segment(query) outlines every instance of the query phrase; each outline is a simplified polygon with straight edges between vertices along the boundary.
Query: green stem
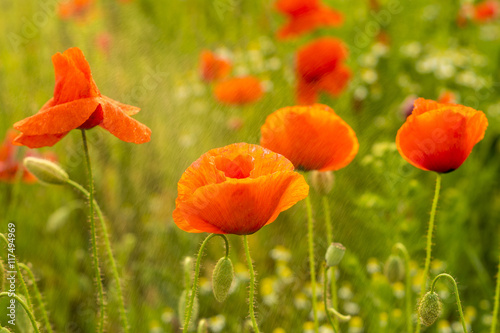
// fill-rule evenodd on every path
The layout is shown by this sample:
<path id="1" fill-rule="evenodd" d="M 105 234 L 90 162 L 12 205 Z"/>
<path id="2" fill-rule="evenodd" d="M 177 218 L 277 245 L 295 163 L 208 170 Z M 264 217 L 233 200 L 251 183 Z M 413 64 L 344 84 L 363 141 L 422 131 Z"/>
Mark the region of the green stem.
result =
<path id="1" fill-rule="evenodd" d="M 209 234 L 202 243 L 198 252 L 196 264 L 195 268 L 195 272 L 193 284 L 191 289 L 191 293 L 186 295 L 189 299 L 186 306 L 185 313 L 184 323 L 183 328 L 183 332 L 188 332 L 195 298 L 197 291 L 199 274 L 203 252 L 206 245 L 210 239 L 216 236 L 220 236 L 224 239 L 226 248 L 226 258 L 228 257 L 229 251 L 229 243 L 226 236 L 222 234 Z"/>
<path id="2" fill-rule="evenodd" d="M 25 270 L 32 282 L 33 288 L 35 295 L 35 297 L 39 305 L 39 307 L 45 326 L 47 332 L 51 333 L 53 332 L 44 303 L 42 297 L 42 296 L 38 288 L 35 277 L 31 269 L 26 265 L 20 262 L 19 267 L 20 267 Z"/>
<path id="3" fill-rule="evenodd" d="M 393 248 L 393 250 L 399 250 L 404 257 L 405 265 L 405 296 L 406 302 L 405 307 L 406 311 L 407 333 L 413 333 L 412 316 L 412 297 L 411 286 L 410 263 L 410 259 L 409 254 L 405 246 L 401 243 L 396 243 Z"/>
<path id="4" fill-rule="evenodd" d="M 430 293 L 434 292 L 435 285 L 438 279 L 442 277 L 448 278 L 451 282 L 452 281 L 456 298 L 457 305 L 459 312 L 463 329 L 463 332 L 467 333 L 467 328 L 462 308 L 458 290 L 457 284 L 455 280 L 451 275 L 444 273 L 437 275 L 432 282 Z"/>
<path id="5" fill-rule="evenodd" d="M 98 216 L 103 234 L 104 241 L 106 252 L 107 252 L 108 260 L 111 264 L 112 275 L 115 282 L 115 287 L 117 291 L 119 300 L 119 306 L 120 318 L 122 326 L 125 333 L 129 332 L 129 326 L 128 322 L 122 288 L 120 281 L 120 277 L 118 271 L 117 265 L 114 257 L 108 232 L 104 217 L 102 211 L 100 207 L 95 199 L 93 199 L 94 206 Z M 76 189 L 80 191 L 84 196 L 90 200 L 90 193 L 84 188 L 79 184 L 71 180 L 68 180 L 67 183 L 72 186 Z"/>
<path id="6" fill-rule="evenodd" d="M 335 333 L 338 333 L 337 327 L 337 323 L 336 318 L 332 319 L 331 316 L 330 312 L 328 308 L 328 290 L 327 285 L 328 277 L 327 275 L 329 268 L 328 266 L 325 266 L 324 271 L 324 286 L 323 295 L 325 312 L 327 316 L 329 322 L 333 329 Z"/>
<path id="7" fill-rule="evenodd" d="M 427 236 L 426 257 L 423 276 L 420 293 L 420 298 L 422 298 L 425 293 L 427 285 L 430 265 L 431 258 L 432 244 L 432 237 L 437 206 L 440 190 L 441 184 L 441 180 L 442 176 L 439 172 L 437 175 L 435 191 L 432 206 Z M 419 317 L 416 332 L 419 333 L 421 329 L 421 322 Z"/>
<path id="8" fill-rule="evenodd" d="M 18 273 L 19 280 L 21 285 L 21 288 L 22 292 L 26 298 L 27 305 L 28 305 L 31 310 L 32 308 L 32 304 L 30 295 L 27 286 L 23 277 L 21 273 L 20 272 L 19 264 L 18 263 L 17 256 L 14 255 L 14 262 L 15 268 Z M 0 237 L 4 242 L 8 250 L 9 246 L 9 242 L 5 236 L 4 234 L 0 233 Z"/>
<path id="9" fill-rule="evenodd" d="M 312 303 L 314 323 L 314 332 L 317 333 L 319 332 L 319 328 L 317 312 L 316 285 L 315 261 L 314 256 L 314 228 L 313 224 L 312 208 L 310 196 L 306 196 L 306 204 L 308 219 L 308 237 L 309 255 L 310 269 L 311 281 L 312 299 Z"/>
<path id="10" fill-rule="evenodd" d="M 35 332 L 36 333 L 40 333 L 35 318 L 28 305 L 18 296 L 14 294 L 9 296 L 9 292 L 0 292 L 0 298 L 4 297 L 8 297 L 13 298 L 22 305 L 30 320 L 32 325 Z"/>
<path id="11" fill-rule="evenodd" d="M 94 213 L 94 200 L 93 196 L 94 190 L 92 170 L 91 165 L 87 141 L 86 134 L 85 130 L 81 129 L 82 136 L 83 146 L 89 180 L 89 209 L 91 229 L 91 236 L 92 250 L 94 269 L 95 277 L 98 290 L 99 308 L 100 317 L 98 327 L 98 332 L 103 332 L 104 328 L 104 315 L 105 311 L 104 296 L 103 288 L 101 278 L 101 274 L 97 246 L 95 226 Z"/>
<path id="12" fill-rule="evenodd" d="M 250 255 L 247 237 L 247 235 L 243 235 L 243 239 L 246 256 L 246 259 L 248 264 L 250 275 L 250 280 L 249 303 L 249 311 L 253 327 L 255 333 L 259 333 L 260 331 L 257 324 L 254 311 L 254 304 L 255 282 L 255 277 L 252 260 Z"/>
<path id="13" fill-rule="evenodd" d="M 333 241 L 333 229 L 331 221 L 331 217 L 329 201 L 326 195 L 322 197 L 323 208 L 324 210 L 326 228 L 327 232 L 327 241 L 329 246 Z M 331 282 L 330 290 L 331 288 L 331 296 L 332 304 L 333 308 L 337 309 L 338 305 L 337 291 L 336 280 L 336 267 L 331 267 L 331 279 L 330 284 Z M 338 322 L 338 318 L 334 317 L 333 321 L 335 325 L 335 328 L 338 328 L 339 323 Z M 325 280 L 325 284 L 328 282 Z"/>
<path id="14" fill-rule="evenodd" d="M 490 333 L 495 333 L 498 319 L 500 300 L 500 257 L 499 259 L 499 263 L 497 276 L 496 289 L 495 295 L 494 306 L 492 321 Z"/>

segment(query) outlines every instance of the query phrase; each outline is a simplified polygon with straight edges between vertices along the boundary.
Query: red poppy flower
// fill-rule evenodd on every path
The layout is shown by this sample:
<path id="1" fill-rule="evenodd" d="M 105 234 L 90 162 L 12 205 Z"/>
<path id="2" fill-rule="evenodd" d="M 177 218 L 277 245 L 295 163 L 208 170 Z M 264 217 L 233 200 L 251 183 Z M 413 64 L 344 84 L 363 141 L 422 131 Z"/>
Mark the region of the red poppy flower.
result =
<path id="1" fill-rule="evenodd" d="M 32 183 L 37 181 L 35 176 L 30 173 L 26 170 L 17 156 L 18 147 L 12 143 L 17 135 L 14 130 L 9 130 L 0 148 L 0 181 L 7 182 L 14 182 L 19 169 L 23 169 L 22 174 L 22 180 L 27 183 Z M 34 151 L 30 150 L 26 152 L 25 157 L 31 156 L 44 158 L 56 162 L 57 158 L 54 153 L 47 152 L 42 155 Z"/>
<path id="2" fill-rule="evenodd" d="M 475 144 L 483 139 L 488 123 L 485 113 L 457 104 L 444 104 L 420 98 L 415 101 L 413 112 L 399 130 L 396 139 L 397 148 L 403 158 L 411 164 L 423 170 L 444 173 L 450 172 L 456 169 L 464 162 L 471 152 Z"/>
<path id="3" fill-rule="evenodd" d="M 318 39 L 304 46 L 298 51 L 296 69 L 298 85 L 297 86 L 297 100 L 299 104 L 312 104 L 316 102 L 320 91 L 324 91 L 332 95 L 336 96 L 340 95 L 345 88 L 351 76 L 351 72 L 343 63 L 348 54 L 347 48 L 341 40 L 327 37 Z"/>
<path id="4" fill-rule="evenodd" d="M 58 13 L 60 18 L 64 19 L 68 19 L 74 17 L 82 17 L 86 15 L 90 9 L 93 4 L 94 0 L 71 0 L 63 2 L 59 6 Z"/>
<path id="5" fill-rule="evenodd" d="M 446 90 L 447 91 L 443 91 L 439 96 L 437 102 L 441 104 L 446 103 L 456 103 L 456 97 L 454 93 L 450 91 Z"/>
<path id="6" fill-rule="evenodd" d="M 178 184 L 178 196 L 176 200 L 176 208 L 173 213 L 173 218 L 178 227 L 185 231 L 195 233 L 205 232 L 223 234 L 236 234 L 241 235 L 254 233 L 264 226 L 273 222 L 281 212 L 286 210 L 308 195 L 309 188 L 302 175 L 294 171 L 292 163 L 284 157 L 278 154 L 259 146 L 245 143 L 237 143 L 228 146 L 211 150 L 204 154 L 185 171 Z"/>
<path id="7" fill-rule="evenodd" d="M 343 23 L 343 18 L 342 14 L 325 6 L 318 0 L 278 0 L 275 5 L 277 10 L 289 17 L 289 22 L 277 32 L 278 37 L 284 39 L 299 36 L 303 34 L 314 30 L 321 27 L 332 27 L 339 26 Z"/>
<path id="8" fill-rule="evenodd" d="M 474 20 L 478 22 L 486 22 L 491 21 L 498 18 L 500 11 L 500 3 L 495 0 L 487 0 L 474 6 Z"/>
<path id="9" fill-rule="evenodd" d="M 218 101 L 225 104 L 238 105 L 243 105 L 255 102 L 261 98 L 264 92 L 260 82 L 256 77 L 246 76 L 248 77 L 231 78 L 217 83 L 214 89 L 215 96 Z"/>
<path id="10" fill-rule="evenodd" d="M 310 106 L 299 106 L 287 107 L 280 109 L 268 116 L 265 123 L 261 128 L 261 138 L 260 145 L 285 156 L 298 168 L 308 170 L 328 171 L 341 169 L 349 164 L 357 154 L 359 146 L 355 133 L 350 126 L 337 115 L 334 110 L 325 105 L 317 104 Z"/>
<path id="11" fill-rule="evenodd" d="M 142 143 L 150 141 L 151 129 L 128 116 L 138 113 L 140 109 L 136 107 L 123 104 L 101 95 L 92 77 L 90 68 L 81 50 L 77 48 L 71 48 L 64 52 L 55 54 L 52 58 L 55 69 L 56 83 L 54 93 L 54 97 L 45 104 L 38 113 L 14 124 L 14 128 L 22 132 L 15 140 L 16 144 L 23 145 L 34 148 L 54 145 L 73 129 L 90 129 L 98 125 L 120 139 L 127 142 Z"/>
<path id="12" fill-rule="evenodd" d="M 225 78 L 229 75 L 232 66 L 230 62 L 222 58 L 218 57 L 213 53 L 209 51 L 204 51 L 201 53 L 200 60 L 201 76 L 204 81 L 209 82 Z"/>

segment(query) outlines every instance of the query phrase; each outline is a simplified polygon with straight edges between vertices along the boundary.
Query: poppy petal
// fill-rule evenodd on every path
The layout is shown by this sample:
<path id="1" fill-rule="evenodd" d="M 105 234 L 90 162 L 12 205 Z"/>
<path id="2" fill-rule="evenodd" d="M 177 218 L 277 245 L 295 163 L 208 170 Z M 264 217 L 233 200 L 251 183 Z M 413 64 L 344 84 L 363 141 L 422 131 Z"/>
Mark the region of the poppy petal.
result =
<path id="1" fill-rule="evenodd" d="M 351 76 L 351 71 L 347 67 L 343 66 L 339 66 L 337 70 L 327 74 L 321 78 L 318 85 L 320 89 L 325 91 L 334 96 L 339 96 L 343 91 L 346 87 L 348 83 Z"/>
<path id="2" fill-rule="evenodd" d="M 52 134 L 36 135 L 32 135 L 20 134 L 13 142 L 18 145 L 22 145 L 26 146 L 30 148 L 37 148 L 53 146 L 56 143 L 70 132 L 63 132 L 65 133 Z"/>
<path id="3" fill-rule="evenodd" d="M 131 116 L 136 114 L 141 110 L 139 109 L 141 108 L 130 105 L 125 104 L 112 99 L 106 96 L 102 96 L 103 99 L 112 104 L 119 107 L 123 112 L 129 116 Z"/>
<path id="4" fill-rule="evenodd" d="M 187 201 L 180 202 L 177 208 L 185 218 L 192 228 L 203 230 L 207 224 L 215 227 L 209 232 L 237 234 L 250 234 L 255 232 L 265 225 L 274 221 L 280 212 L 290 207 L 298 201 L 306 197 L 308 193 L 308 187 L 301 175 L 294 172 L 279 172 L 257 178 L 250 178 L 235 180 L 230 180 L 223 183 L 213 184 L 197 189 Z"/>
<path id="5" fill-rule="evenodd" d="M 318 100 L 318 91 L 317 84 L 315 83 L 309 83 L 299 79 L 297 86 L 297 90 L 296 94 L 297 98 L 297 103 L 303 105 L 308 105 L 316 103 Z"/>
<path id="6" fill-rule="evenodd" d="M 136 120 L 130 117 L 118 106 L 101 98 L 101 105 L 103 109 L 104 117 L 103 121 L 100 126 L 107 130 L 112 134 L 121 140 L 127 142 L 132 142 L 138 144 L 150 141 L 151 131 L 149 128 Z"/>
<path id="7" fill-rule="evenodd" d="M 57 105 L 43 109 L 38 113 L 15 123 L 14 128 L 29 136 L 48 134 L 54 134 L 66 132 L 76 128 L 86 121 L 95 110 L 99 104 L 98 100 L 94 98 L 85 98 L 66 103 Z"/>

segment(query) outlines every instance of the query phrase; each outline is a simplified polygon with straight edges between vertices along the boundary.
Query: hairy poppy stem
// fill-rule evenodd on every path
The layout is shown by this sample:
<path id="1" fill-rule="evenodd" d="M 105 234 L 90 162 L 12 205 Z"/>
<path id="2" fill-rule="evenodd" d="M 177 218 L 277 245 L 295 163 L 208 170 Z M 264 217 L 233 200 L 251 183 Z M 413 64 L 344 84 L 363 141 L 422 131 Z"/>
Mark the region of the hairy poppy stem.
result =
<path id="1" fill-rule="evenodd" d="M 312 208 L 310 196 L 306 196 L 306 204 L 308 219 L 308 237 L 309 253 L 310 271 L 311 279 L 312 299 L 312 303 L 314 323 L 314 332 L 317 333 L 319 332 L 319 328 L 317 312 L 316 285 L 315 261 L 314 256 L 314 228 L 313 224 Z"/>
<path id="2" fill-rule="evenodd" d="M 250 255 L 247 237 L 247 235 L 243 235 L 243 239 L 246 256 L 250 274 L 250 280 L 249 303 L 249 312 L 251 319 L 253 327 L 255 333 L 260 333 L 255 316 L 254 309 L 254 304 L 255 282 L 255 277 L 252 260 Z"/>
<path id="3" fill-rule="evenodd" d="M 9 296 L 9 292 L 0 292 L 0 298 L 5 297 L 14 298 L 24 309 L 28 316 L 33 327 L 35 333 L 40 333 L 39 329 L 37 325 L 36 321 L 31 309 L 30 308 L 20 297 L 15 294 Z"/>
<path id="4" fill-rule="evenodd" d="M 186 304 L 185 314 L 184 321 L 183 329 L 182 327 L 183 332 L 188 332 L 190 322 L 193 308 L 194 302 L 196 296 L 198 285 L 199 274 L 203 252 L 204 249 L 209 240 L 214 237 L 219 236 L 223 238 L 225 243 L 226 251 L 226 258 L 229 254 L 229 243 L 226 236 L 222 234 L 209 234 L 202 243 L 198 252 L 193 283 L 191 290 L 191 293 L 185 296 L 190 298 Z"/>
<path id="5" fill-rule="evenodd" d="M 434 292 L 435 285 L 439 278 L 444 277 L 448 279 L 452 282 L 454 289 L 456 300 L 457 305 L 463 329 L 463 332 L 467 333 L 467 328 L 464 316 L 460 299 L 457 284 L 455 280 L 451 275 L 444 273 L 437 275 L 433 280 L 431 286 L 431 290 L 430 288 L 431 293 Z"/>
<path id="6" fill-rule="evenodd" d="M 323 285 L 324 285 L 323 295 L 323 299 L 325 311 L 326 314 L 329 322 L 333 329 L 335 333 L 338 333 L 337 326 L 338 325 L 337 318 L 332 319 L 331 316 L 330 312 L 328 308 L 328 283 L 327 285 L 328 277 L 328 271 L 330 267 L 329 267 L 325 265 L 324 270 L 324 281 Z M 332 279 L 334 279 L 333 275 L 334 271 L 332 269 Z M 332 305 L 333 303 L 333 296 L 332 298 Z M 334 305 L 332 306 L 336 309 Z"/>
<path id="7" fill-rule="evenodd" d="M 108 257 L 109 262 L 111 263 L 111 267 L 117 293 L 118 293 L 119 303 L 120 308 L 119 310 L 121 323 L 125 333 L 129 332 L 129 326 L 128 322 L 122 288 L 120 281 L 120 277 L 118 271 L 115 259 L 113 253 L 105 221 L 102 211 L 96 200 L 94 198 L 93 203 L 99 219 L 101 228 L 103 232 L 105 246 Z M 79 184 L 71 180 L 68 180 L 67 183 L 75 188 L 81 192 L 86 198 L 90 199 L 90 193 L 84 188 Z"/>
<path id="8" fill-rule="evenodd" d="M 328 247 L 333 241 L 333 229 L 331 221 L 331 216 L 330 207 L 328 199 L 325 194 L 322 198 L 323 208 L 325 217 L 325 221 L 327 233 L 327 237 Z M 331 267 L 331 287 L 330 285 L 331 291 L 331 299 L 333 308 L 337 309 L 338 305 L 337 293 L 336 278 L 336 267 Z M 339 326 L 338 320 L 335 316 L 333 320 L 334 325 L 331 325 L 335 327 L 335 331 Z M 324 284 L 326 284 L 328 280 L 326 278 Z"/>
<path id="9" fill-rule="evenodd" d="M 25 270 L 31 280 L 36 299 L 38 303 L 39 307 L 45 326 L 46 332 L 51 333 L 53 332 L 43 300 L 40 292 L 36 283 L 36 280 L 32 271 L 28 266 L 20 262 L 19 267 L 20 267 Z"/>
<path id="10" fill-rule="evenodd" d="M 496 289 L 495 295 L 494 306 L 492 321 L 490 333 L 495 333 L 497 324 L 499 311 L 500 303 L 500 256 L 499 258 L 499 263 L 497 276 Z"/>
<path id="11" fill-rule="evenodd" d="M 99 308 L 99 318 L 98 331 L 103 333 L 104 327 L 104 315 L 105 311 L 104 296 L 103 288 L 101 278 L 101 274 L 97 246 L 95 226 L 94 213 L 94 190 L 92 170 L 91 165 L 87 141 L 86 134 L 85 130 L 81 130 L 82 135 L 82 139 L 84 152 L 89 180 L 89 208 L 91 231 L 91 235 L 92 249 L 95 277 L 98 290 Z"/>
<path id="12" fill-rule="evenodd" d="M 426 257 L 423 278 L 421 286 L 420 295 L 421 299 L 424 295 L 426 290 L 429 272 L 431 258 L 432 244 L 432 237 L 437 206 L 441 185 L 441 180 L 442 176 L 438 172 L 436 181 L 435 192 L 432 205 L 428 230 L 427 236 Z M 421 322 L 420 318 L 419 318 L 416 330 L 417 333 L 419 333 L 421 329 Z"/>
<path id="13" fill-rule="evenodd" d="M 29 308 L 33 309 L 30 295 L 25 281 L 21 273 L 18 276 L 21 287 L 22 292 L 26 298 L 26 302 Z M 2 239 L 7 249 L 9 248 L 9 242 L 5 236 L 4 234 L 0 233 L 0 239 Z M 14 263 L 16 271 L 16 272 L 20 272 L 19 264 L 16 256 L 14 256 Z"/>
<path id="14" fill-rule="evenodd" d="M 405 304 L 407 328 L 407 333 L 413 333 L 412 316 L 412 295 L 411 286 L 410 263 L 410 259 L 409 254 L 405 246 L 401 243 L 396 243 L 393 247 L 393 251 L 398 250 L 403 255 L 405 264 L 405 294 L 406 304 Z"/>

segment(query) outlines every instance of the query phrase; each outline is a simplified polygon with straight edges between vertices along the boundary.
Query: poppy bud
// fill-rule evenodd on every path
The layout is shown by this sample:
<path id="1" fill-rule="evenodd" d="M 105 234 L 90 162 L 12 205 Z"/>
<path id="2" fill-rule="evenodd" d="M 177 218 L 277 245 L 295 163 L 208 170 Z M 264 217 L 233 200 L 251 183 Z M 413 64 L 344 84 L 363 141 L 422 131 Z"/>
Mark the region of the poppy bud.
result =
<path id="1" fill-rule="evenodd" d="M 327 250 L 325 257 L 327 265 L 331 267 L 337 266 L 341 261 L 345 253 L 345 247 L 340 243 L 332 243 Z"/>
<path id="2" fill-rule="evenodd" d="M 28 157 L 24 159 L 23 163 L 26 169 L 35 176 L 41 181 L 48 184 L 61 185 L 68 183 L 69 178 L 68 174 L 61 167 L 54 163 L 48 160 L 43 159 L 34 157 Z"/>
<path id="3" fill-rule="evenodd" d="M 208 333 L 208 324 L 206 320 L 207 319 L 201 319 L 198 324 L 197 333 Z"/>
<path id="4" fill-rule="evenodd" d="M 384 273 L 390 283 L 394 283 L 400 281 L 404 278 L 405 270 L 404 268 L 404 264 L 402 260 L 399 256 L 394 255 L 390 255 L 384 266 Z"/>
<path id="5" fill-rule="evenodd" d="M 312 187 L 316 190 L 318 194 L 322 195 L 326 195 L 330 192 L 333 187 L 334 183 L 334 177 L 333 172 L 329 171 L 322 172 L 320 171 L 315 171 L 317 170 L 311 172 L 311 183 Z"/>
<path id="6" fill-rule="evenodd" d="M 228 257 L 224 257 L 219 260 L 214 269 L 212 278 L 212 282 L 213 294 L 217 301 L 222 302 L 227 298 L 234 276 L 233 266 L 231 261 Z"/>
<path id="7" fill-rule="evenodd" d="M 191 293 L 191 290 L 184 290 L 181 295 L 178 306 L 179 320 L 182 324 L 184 321 L 185 315 L 186 305 L 189 301 Z M 195 323 L 198 316 L 199 310 L 199 305 L 198 298 L 199 297 L 195 296 L 190 320 L 189 329 L 195 328 L 194 327 L 193 323 Z"/>
<path id="8" fill-rule="evenodd" d="M 432 325 L 441 314 L 442 306 L 441 302 L 438 295 L 434 292 L 427 292 L 423 297 L 419 303 L 418 310 L 419 315 L 423 324 L 427 326 Z"/>

